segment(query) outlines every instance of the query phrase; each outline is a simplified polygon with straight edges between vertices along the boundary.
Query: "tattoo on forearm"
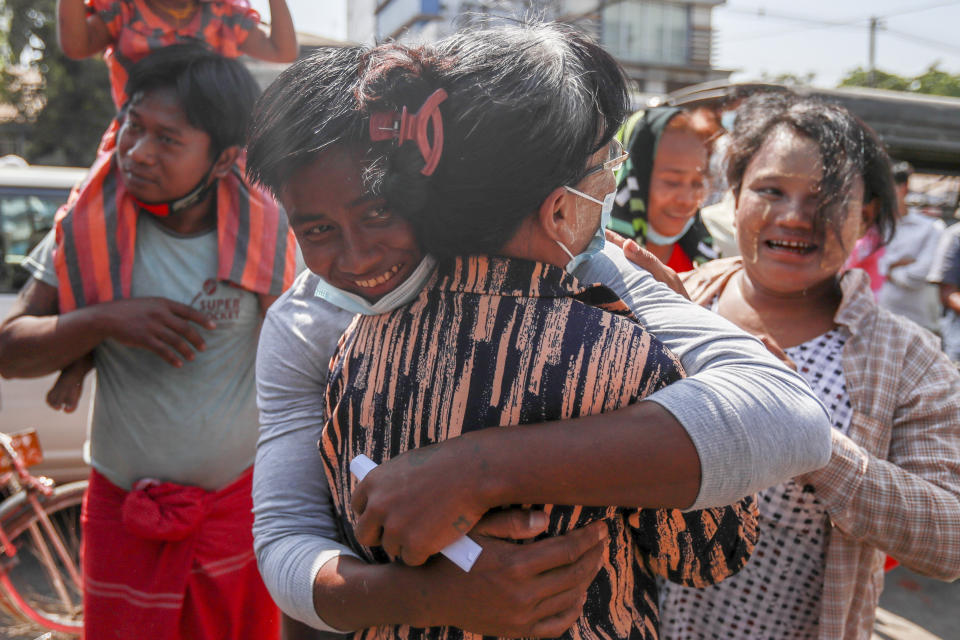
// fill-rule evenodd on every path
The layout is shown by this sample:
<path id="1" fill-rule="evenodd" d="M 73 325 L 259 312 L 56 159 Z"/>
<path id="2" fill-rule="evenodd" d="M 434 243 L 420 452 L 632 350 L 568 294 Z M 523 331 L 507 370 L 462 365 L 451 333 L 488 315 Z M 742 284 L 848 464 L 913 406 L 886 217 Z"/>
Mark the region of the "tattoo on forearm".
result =
<path id="1" fill-rule="evenodd" d="M 458 532 L 463 533 L 467 533 L 470 529 L 471 525 L 469 521 L 464 515 L 460 515 L 457 520 L 453 522 L 453 526 Z"/>
<path id="2" fill-rule="evenodd" d="M 408 462 L 411 466 L 416 467 L 424 465 L 434 454 L 437 448 L 433 447 L 426 447 L 424 448 L 418 449 L 411 451 L 407 457 Z"/>

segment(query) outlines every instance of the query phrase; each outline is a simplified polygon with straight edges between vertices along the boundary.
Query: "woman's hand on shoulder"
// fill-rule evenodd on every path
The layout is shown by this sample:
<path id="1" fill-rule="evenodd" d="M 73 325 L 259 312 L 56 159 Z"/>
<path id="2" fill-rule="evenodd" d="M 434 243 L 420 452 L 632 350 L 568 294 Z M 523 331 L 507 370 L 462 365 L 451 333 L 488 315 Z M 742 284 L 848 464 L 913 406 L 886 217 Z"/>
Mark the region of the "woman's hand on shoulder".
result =
<path id="1" fill-rule="evenodd" d="M 649 272 L 658 281 L 666 285 L 673 291 L 689 300 L 690 298 L 681 280 L 675 271 L 663 263 L 652 253 L 633 240 L 625 238 L 610 230 L 605 231 L 606 240 L 616 245 L 622 249 L 625 257 L 633 263 Z"/>

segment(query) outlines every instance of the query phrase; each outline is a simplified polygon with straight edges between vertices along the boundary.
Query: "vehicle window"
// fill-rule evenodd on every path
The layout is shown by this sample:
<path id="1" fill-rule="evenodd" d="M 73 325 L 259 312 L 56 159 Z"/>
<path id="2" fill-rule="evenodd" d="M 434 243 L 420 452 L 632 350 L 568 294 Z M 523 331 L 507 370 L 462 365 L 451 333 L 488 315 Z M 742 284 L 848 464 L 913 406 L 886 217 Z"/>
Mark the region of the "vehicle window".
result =
<path id="1" fill-rule="evenodd" d="M 16 293 L 27 280 L 28 274 L 20 265 L 23 260 L 52 227 L 55 212 L 66 200 L 69 194 L 69 189 L 48 189 L 0 188 L 0 293 Z"/>

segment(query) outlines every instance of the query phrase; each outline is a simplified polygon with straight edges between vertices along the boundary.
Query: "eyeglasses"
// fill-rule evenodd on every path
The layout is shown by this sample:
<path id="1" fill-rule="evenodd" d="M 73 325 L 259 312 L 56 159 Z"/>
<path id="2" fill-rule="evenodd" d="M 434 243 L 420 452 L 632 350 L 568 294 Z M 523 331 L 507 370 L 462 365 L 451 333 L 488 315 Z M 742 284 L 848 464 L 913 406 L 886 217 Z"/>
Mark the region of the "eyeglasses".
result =
<path id="1" fill-rule="evenodd" d="M 630 154 L 625 150 L 620 142 L 614 138 L 608 147 L 608 160 L 600 164 L 595 165 L 587 169 L 583 175 L 583 179 L 589 176 L 602 171 L 609 170 L 616 172 L 623 164 L 628 159 Z"/>

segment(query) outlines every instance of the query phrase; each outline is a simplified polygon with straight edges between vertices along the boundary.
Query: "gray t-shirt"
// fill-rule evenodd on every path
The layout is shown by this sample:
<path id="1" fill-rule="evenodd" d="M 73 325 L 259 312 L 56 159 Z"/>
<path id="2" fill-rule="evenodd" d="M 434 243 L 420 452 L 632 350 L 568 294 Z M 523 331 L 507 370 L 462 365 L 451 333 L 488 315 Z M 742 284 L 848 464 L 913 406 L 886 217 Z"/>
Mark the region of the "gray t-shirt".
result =
<path id="1" fill-rule="evenodd" d="M 939 243 L 933 257 L 931 267 L 927 277 L 928 282 L 936 284 L 942 283 L 960 287 L 960 222 L 947 228 L 940 237 Z M 960 362 L 960 315 L 946 307 L 940 327 L 944 351 L 953 362 Z"/>
<path id="2" fill-rule="evenodd" d="M 940 237 L 939 243 L 931 261 L 931 266 L 927 277 L 927 281 L 935 284 L 944 283 L 960 287 L 960 222 L 946 228 Z"/>
<path id="3" fill-rule="evenodd" d="M 945 228 L 943 222 L 911 208 L 897 223 L 896 231 L 878 261 L 878 269 L 885 279 L 877 295 L 878 305 L 907 318 L 932 331 L 936 330 L 940 311 L 939 297 L 936 288 L 928 283 L 927 279 L 940 237 Z M 912 262 L 892 269 L 891 265 L 905 259 Z"/>
<path id="4" fill-rule="evenodd" d="M 213 318 L 217 325 L 212 332 L 195 325 L 207 347 L 181 368 L 173 367 L 152 352 L 106 340 L 94 350 L 97 382 L 90 432 L 91 465 L 115 484 L 127 490 L 140 478 L 151 478 L 215 490 L 227 485 L 253 463 L 257 434 L 257 413 L 254 389 L 254 368 L 260 319 L 259 299 L 255 294 L 217 280 L 217 237 L 216 230 L 186 237 L 167 230 L 148 216 L 139 216 L 130 297 L 164 297 L 196 308 Z M 52 261 L 53 231 L 34 250 L 24 264 L 34 277 L 53 286 L 59 286 Z"/>
<path id="5" fill-rule="evenodd" d="M 681 422 L 693 441 L 701 460 L 702 482 L 694 508 L 722 506 L 793 476 L 824 466 L 830 458 L 830 425 L 825 410 L 801 377 L 781 364 L 761 343 L 716 314 L 686 300 L 625 259 L 620 249 L 609 243 L 604 250 L 579 267 L 573 274 L 584 283 L 603 283 L 615 291 L 654 335 L 679 357 L 689 377 L 665 387 L 646 398 L 663 406 Z M 292 617 L 319 629 L 332 629 L 315 613 L 312 584 L 321 566 L 331 558 L 351 550 L 339 543 L 328 485 L 317 447 L 324 423 L 325 390 L 329 363 L 341 334 L 354 317 L 314 295 L 318 277 L 305 271 L 268 311 L 261 334 L 257 363 L 257 390 L 261 424 L 254 475 L 254 542 L 260 568 L 267 586 L 280 608 Z"/>

